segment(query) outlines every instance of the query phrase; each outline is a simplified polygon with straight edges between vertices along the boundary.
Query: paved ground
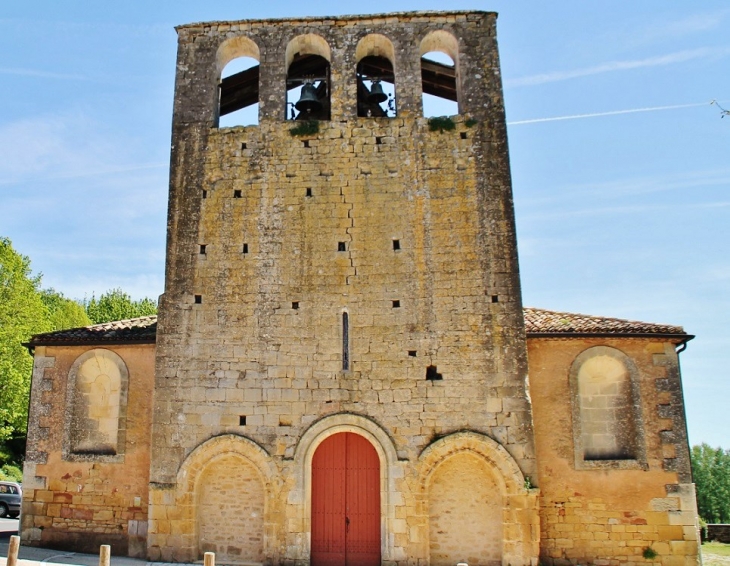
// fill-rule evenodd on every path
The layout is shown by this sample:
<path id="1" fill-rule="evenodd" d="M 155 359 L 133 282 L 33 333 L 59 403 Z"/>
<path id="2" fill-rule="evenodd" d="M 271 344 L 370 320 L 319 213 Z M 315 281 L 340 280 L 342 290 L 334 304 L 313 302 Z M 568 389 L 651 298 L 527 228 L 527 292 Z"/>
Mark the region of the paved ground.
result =
<path id="1" fill-rule="evenodd" d="M 98 566 L 99 560 L 98 555 L 68 552 L 41 548 L 21 546 L 19 553 L 19 566 L 41 566 L 47 563 L 51 563 L 78 566 Z M 0 566 L 5 566 L 10 536 L 18 533 L 18 519 L 0 519 Z M 111 556 L 111 566 L 172 566 L 166 563 L 150 562 L 145 560 L 126 557 Z M 179 563 L 174 566 L 184 566 Z"/>

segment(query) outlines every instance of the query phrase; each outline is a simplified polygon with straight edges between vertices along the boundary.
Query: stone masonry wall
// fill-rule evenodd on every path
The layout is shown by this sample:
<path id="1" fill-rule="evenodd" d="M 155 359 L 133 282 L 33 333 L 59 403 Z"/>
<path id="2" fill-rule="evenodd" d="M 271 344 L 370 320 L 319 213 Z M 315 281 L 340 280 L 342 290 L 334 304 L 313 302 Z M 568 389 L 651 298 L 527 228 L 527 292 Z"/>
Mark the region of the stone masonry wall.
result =
<path id="1" fill-rule="evenodd" d="M 437 437 L 464 429 L 485 433 L 503 445 L 527 475 L 536 477 L 530 405 L 525 391 L 526 357 L 494 13 L 408 14 L 341 19 L 218 23 L 181 26 L 174 116 L 166 284 L 159 317 L 151 478 L 155 490 L 173 490 L 181 463 L 197 447 L 214 436 L 229 433 L 247 436 L 279 461 L 292 458 L 303 431 L 328 414 L 358 414 L 373 420 L 391 436 L 400 459 L 412 460 Z M 284 54 L 287 42 L 306 32 L 321 35 L 332 49 L 332 121 L 319 123 L 319 133 L 299 138 L 289 134 L 293 123 L 284 121 Z M 216 129 L 216 53 L 224 40 L 241 35 L 251 38 L 261 51 L 260 122 L 257 127 Z M 436 29 L 451 33 L 459 42 L 460 112 L 452 132 L 431 132 L 420 114 L 420 41 Z M 398 118 L 355 118 L 355 44 L 368 33 L 382 33 L 394 44 Z M 349 315 L 349 368 L 343 370 L 343 312 Z M 426 380 L 428 367 L 438 380 Z"/>
<path id="2" fill-rule="evenodd" d="M 688 450 L 677 358 L 673 344 L 649 339 L 576 338 L 572 339 L 530 339 L 528 343 L 531 395 L 533 400 L 536 446 L 541 482 L 541 562 L 559 565 L 591 563 L 599 565 L 640 564 L 650 563 L 677 566 L 694 566 L 698 560 L 698 534 L 693 484 L 689 483 Z M 596 346 L 616 348 L 628 356 L 637 369 L 640 423 L 636 435 L 641 460 L 593 461 L 591 469 L 576 469 L 577 456 L 574 452 L 571 395 L 569 376 L 572 365 L 579 353 Z M 656 552 L 656 558 L 644 558 L 646 548 Z"/>
<path id="3" fill-rule="evenodd" d="M 97 553 L 100 544 L 111 544 L 113 554 L 143 556 L 146 550 L 148 487 L 150 446 L 149 441 L 154 363 L 154 345 L 105 346 L 122 358 L 128 370 L 129 380 L 125 429 L 120 437 L 125 439 L 116 456 L 75 455 L 70 461 L 63 446 L 69 444 L 67 422 L 74 405 L 67 397 L 67 379 L 74 360 L 94 347 L 36 347 L 35 351 L 29 426 L 29 448 L 24 466 L 23 503 L 21 518 L 22 544 Z"/>

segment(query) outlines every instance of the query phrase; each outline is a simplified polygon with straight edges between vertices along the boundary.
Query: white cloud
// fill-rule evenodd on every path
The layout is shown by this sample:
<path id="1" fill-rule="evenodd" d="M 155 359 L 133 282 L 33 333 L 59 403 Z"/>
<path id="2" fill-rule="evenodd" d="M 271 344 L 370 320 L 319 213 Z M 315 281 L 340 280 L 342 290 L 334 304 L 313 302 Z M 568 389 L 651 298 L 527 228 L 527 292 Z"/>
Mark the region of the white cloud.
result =
<path id="1" fill-rule="evenodd" d="M 37 77 L 55 79 L 68 80 L 91 81 L 92 79 L 83 75 L 75 74 L 67 74 L 51 72 L 41 70 L 22 68 L 0 68 L 0 74 Z"/>
<path id="2" fill-rule="evenodd" d="M 507 123 L 508 126 L 517 125 L 538 123 L 589 118 L 645 112 L 678 109 L 705 106 L 712 103 L 695 103 L 676 105 L 669 105 L 619 110 L 613 111 L 599 112 L 561 116 L 511 121 Z"/>
<path id="3" fill-rule="evenodd" d="M 505 80 L 505 87 L 534 86 L 549 83 L 612 72 L 616 72 L 643 68 L 676 64 L 703 58 L 720 57 L 730 54 L 730 48 L 699 48 L 690 50 L 685 50 L 664 55 L 635 60 L 615 61 L 606 62 L 595 66 L 578 69 L 537 74 L 518 78 Z"/>

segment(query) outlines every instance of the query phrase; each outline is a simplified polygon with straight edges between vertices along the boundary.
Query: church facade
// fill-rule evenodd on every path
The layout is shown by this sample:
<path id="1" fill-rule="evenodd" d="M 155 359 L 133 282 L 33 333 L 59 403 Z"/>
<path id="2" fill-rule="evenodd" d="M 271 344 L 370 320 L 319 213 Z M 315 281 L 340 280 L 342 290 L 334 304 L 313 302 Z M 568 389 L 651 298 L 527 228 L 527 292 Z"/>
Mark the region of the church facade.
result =
<path id="1" fill-rule="evenodd" d="M 32 337 L 35 360 L 24 485 L 22 536 L 26 544 L 88 548 L 110 542 L 113 552 L 167 561 L 193 561 L 212 550 L 220 563 L 303 564 L 569 564 L 697 563 L 698 537 L 677 351 L 692 337 L 679 327 L 528 309 L 522 307 L 503 101 L 493 12 L 443 12 L 192 24 L 180 27 L 173 124 L 165 292 L 160 298 L 159 315 Z M 423 118 L 421 99 L 425 92 L 456 102 L 459 115 L 438 119 Z M 257 126 L 219 128 L 219 116 L 258 103 Z M 244 56 L 259 64 L 221 80 L 225 65 Z M 422 58 L 433 51 L 445 54 L 453 65 Z"/>

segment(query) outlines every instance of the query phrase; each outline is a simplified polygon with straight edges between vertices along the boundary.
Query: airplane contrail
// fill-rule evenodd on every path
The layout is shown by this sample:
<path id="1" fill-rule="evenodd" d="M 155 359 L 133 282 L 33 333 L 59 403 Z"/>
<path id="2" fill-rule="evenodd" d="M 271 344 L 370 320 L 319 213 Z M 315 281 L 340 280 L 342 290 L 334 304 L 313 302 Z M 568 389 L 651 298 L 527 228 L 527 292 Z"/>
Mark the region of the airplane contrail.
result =
<path id="1" fill-rule="evenodd" d="M 531 119 L 507 122 L 507 125 L 515 125 L 557 121 L 578 119 L 617 115 L 635 113 L 657 111 L 704 106 L 710 103 L 705 102 L 701 103 L 697 103 L 651 107 L 640 108 L 612 111 L 572 115 Z"/>

